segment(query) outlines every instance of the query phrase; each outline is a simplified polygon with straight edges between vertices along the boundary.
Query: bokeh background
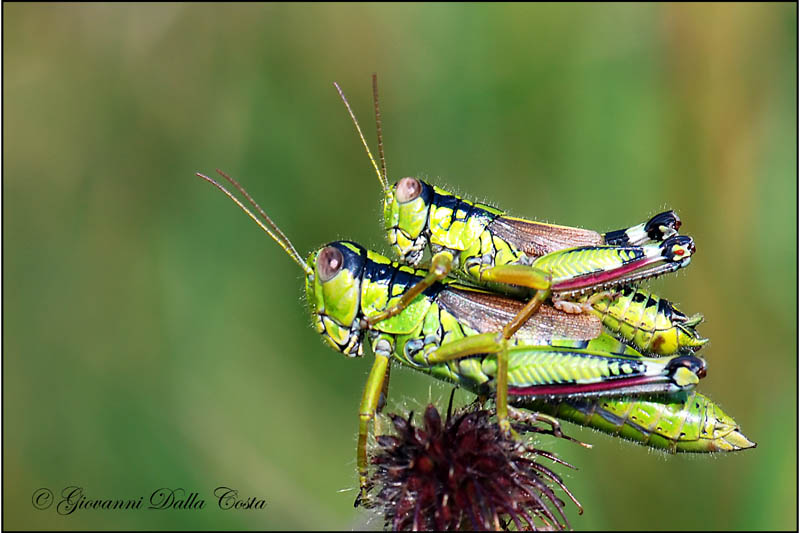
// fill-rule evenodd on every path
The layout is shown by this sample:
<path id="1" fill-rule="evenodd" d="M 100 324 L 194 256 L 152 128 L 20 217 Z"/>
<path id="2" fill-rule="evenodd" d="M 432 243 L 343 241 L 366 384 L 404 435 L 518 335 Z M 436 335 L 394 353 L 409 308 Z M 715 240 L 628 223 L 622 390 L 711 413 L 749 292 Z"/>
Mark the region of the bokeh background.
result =
<path id="1" fill-rule="evenodd" d="M 308 323 L 299 268 L 226 198 L 193 174 L 223 168 L 241 180 L 304 254 L 331 239 L 349 238 L 388 253 L 381 229 L 378 183 L 331 82 L 341 83 L 372 143 L 371 72 L 379 72 L 389 177 L 418 176 L 525 217 L 605 231 L 632 224 L 664 209 L 675 208 L 699 248 L 689 269 L 649 285 L 688 313 L 704 312 L 709 374 L 699 387 L 732 414 L 759 448 L 731 456 L 669 457 L 571 425 L 568 432 L 594 444 L 594 450 L 542 440 L 581 470 L 562 473 L 587 510 L 583 516 L 567 508 L 576 529 L 792 529 L 797 527 L 797 134 L 796 4 L 632 5 L 279 5 L 53 5 L 3 4 L 3 71 L 3 332 L 4 527 L 14 529 L 317 529 L 380 528 L 380 521 L 354 508 L 356 410 L 371 359 L 348 360 L 323 345 Z M 199 492 L 209 506 L 201 511 L 77 511 L 68 517 L 32 508 L 35 489 L 81 485 L 89 498 L 137 498 L 163 486 Z M 450 389 L 410 370 L 393 373 L 391 411 L 421 410 L 430 399 L 443 404 Z M 267 501 L 265 510 L 220 511 L 210 493 L 221 484 Z"/>

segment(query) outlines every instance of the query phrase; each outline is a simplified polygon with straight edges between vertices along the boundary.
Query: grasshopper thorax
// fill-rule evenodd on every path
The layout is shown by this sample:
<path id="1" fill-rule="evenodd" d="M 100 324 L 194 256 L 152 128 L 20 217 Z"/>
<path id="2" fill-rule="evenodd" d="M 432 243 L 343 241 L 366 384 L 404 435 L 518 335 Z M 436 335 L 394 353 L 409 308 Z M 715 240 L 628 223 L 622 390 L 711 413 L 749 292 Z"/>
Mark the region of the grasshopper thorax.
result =
<path id="1" fill-rule="evenodd" d="M 324 340 L 334 349 L 351 357 L 363 355 L 360 303 L 361 280 L 366 258 L 366 251 L 357 244 L 346 241 L 333 242 L 309 255 L 307 264 L 314 270 L 306 276 L 306 295 L 316 330 L 322 335 Z"/>
<path id="2" fill-rule="evenodd" d="M 400 180 L 389 189 L 384 197 L 384 222 L 388 240 L 390 244 L 405 262 L 416 265 L 421 260 L 429 236 L 428 219 L 429 211 L 434 192 L 433 187 L 426 183 L 411 177 L 405 177 Z"/>

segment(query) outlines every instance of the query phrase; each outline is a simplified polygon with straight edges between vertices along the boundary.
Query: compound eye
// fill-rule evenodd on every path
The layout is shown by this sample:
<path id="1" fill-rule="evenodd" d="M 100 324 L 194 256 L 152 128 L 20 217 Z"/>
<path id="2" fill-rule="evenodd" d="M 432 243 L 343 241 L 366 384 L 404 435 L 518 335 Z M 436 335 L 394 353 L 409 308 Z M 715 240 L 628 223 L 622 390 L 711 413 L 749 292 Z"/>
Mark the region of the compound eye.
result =
<path id="1" fill-rule="evenodd" d="M 416 178 L 406 177 L 398 181 L 396 188 L 396 195 L 399 203 L 405 203 L 416 199 L 421 193 L 422 189 L 422 185 Z"/>
<path id="2" fill-rule="evenodd" d="M 317 258 L 317 270 L 321 281 L 326 282 L 334 278 L 341 270 L 344 262 L 344 258 L 342 252 L 336 248 L 328 246 L 322 249 Z"/>

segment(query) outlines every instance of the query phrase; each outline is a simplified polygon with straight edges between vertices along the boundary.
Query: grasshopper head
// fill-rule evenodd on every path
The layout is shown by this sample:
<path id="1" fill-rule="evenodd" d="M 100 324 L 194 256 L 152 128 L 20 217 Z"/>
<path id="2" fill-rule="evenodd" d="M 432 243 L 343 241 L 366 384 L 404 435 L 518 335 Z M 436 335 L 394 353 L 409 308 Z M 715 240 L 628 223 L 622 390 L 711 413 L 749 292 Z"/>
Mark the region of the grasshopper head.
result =
<path id="1" fill-rule="evenodd" d="M 428 184 L 411 177 L 405 177 L 400 180 L 388 191 L 384 198 L 384 223 L 389 242 L 405 262 L 412 264 L 418 264 L 422 257 L 424 249 L 428 242 L 429 231 L 428 222 L 428 216 L 430 204 L 433 194 L 433 188 Z"/>
<path id="2" fill-rule="evenodd" d="M 361 276 L 365 262 L 366 252 L 359 245 L 346 241 L 333 242 L 314 252 L 309 257 L 307 263 L 313 270 L 306 275 L 306 294 L 316 329 L 331 347 L 351 357 L 363 355 L 362 336 L 360 325 L 360 308 Z"/>

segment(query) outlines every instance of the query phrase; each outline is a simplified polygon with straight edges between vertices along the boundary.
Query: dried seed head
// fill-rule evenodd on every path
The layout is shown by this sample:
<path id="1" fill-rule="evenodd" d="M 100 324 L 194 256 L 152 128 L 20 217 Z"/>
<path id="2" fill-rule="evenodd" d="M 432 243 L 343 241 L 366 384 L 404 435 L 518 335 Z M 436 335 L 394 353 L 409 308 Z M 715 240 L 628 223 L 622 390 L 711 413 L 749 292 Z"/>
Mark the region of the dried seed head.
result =
<path id="1" fill-rule="evenodd" d="M 497 530 L 512 527 L 518 530 L 561 530 L 570 528 L 563 510 L 564 502 L 555 495 L 553 487 L 558 486 L 575 502 L 560 477 L 533 459 L 543 457 L 564 464 L 548 452 L 527 447 L 518 440 L 504 436 L 488 410 L 465 408 L 443 422 L 436 408 L 431 405 L 425 411 L 421 428 L 414 427 L 411 414 L 407 419 L 390 414 L 397 435 L 377 437 L 378 451 L 372 462 L 378 466 L 371 481 L 380 489 L 375 502 L 383 514 L 387 530 Z"/>

